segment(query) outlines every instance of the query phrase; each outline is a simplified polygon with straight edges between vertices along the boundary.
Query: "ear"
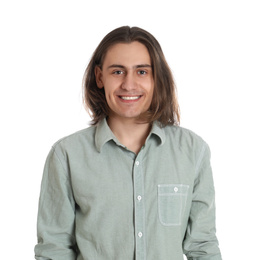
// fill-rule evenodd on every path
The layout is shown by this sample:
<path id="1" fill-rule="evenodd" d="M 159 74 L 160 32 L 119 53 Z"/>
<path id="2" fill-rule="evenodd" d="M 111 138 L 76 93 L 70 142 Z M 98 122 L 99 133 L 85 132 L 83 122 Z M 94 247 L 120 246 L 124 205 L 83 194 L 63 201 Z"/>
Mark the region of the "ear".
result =
<path id="1" fill-rule="evenodd" d="M 100 67 L 98 66 L 96 66 L 94 71 L 96 80 L 96 85 L 97 83 L 98 88 L 100 88 L 100 89 L 104 87 L 103 85 L 102 78 L 102 71 Z"/>

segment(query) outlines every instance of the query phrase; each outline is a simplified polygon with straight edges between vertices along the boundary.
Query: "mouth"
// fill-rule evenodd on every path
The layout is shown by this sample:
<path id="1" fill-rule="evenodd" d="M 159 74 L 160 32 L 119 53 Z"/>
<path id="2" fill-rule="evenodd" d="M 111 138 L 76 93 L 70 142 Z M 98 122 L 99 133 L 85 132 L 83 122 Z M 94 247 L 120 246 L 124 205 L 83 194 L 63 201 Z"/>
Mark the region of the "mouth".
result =
<path id="1" fill-rule="evenodd" d="M 119 96 L 119 98 L 125 101 L 134 101 L 139 99 L 143 96 L 140 95 L 138 96 Z"/>
<path id="2" fill-rule="evenodd" d="M 137 96 L 117 96 L 124 102 L 134 102 L 139 100 L 142 96 L 143 95 L 139 95 Z"/>

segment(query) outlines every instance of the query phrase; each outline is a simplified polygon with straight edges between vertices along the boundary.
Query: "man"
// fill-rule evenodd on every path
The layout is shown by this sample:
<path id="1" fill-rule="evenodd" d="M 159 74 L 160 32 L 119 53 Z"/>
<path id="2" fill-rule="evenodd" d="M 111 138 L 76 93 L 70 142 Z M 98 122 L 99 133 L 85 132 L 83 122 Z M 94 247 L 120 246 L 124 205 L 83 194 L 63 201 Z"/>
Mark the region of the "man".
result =
<path id="1" fill-rule="evenodd" d="M 179 127 L 179 111 L 173 78 L 158 42 L 151 34 L 139 28 L 121 27 L 109 33 L 101 42 L 94 53 L 84 76 L 84 100 L 93 117 L 92 126 L 60 140 L 54 144 L 47 158 L 42 182 L 38 218 L 38 243 L 35 248 L 36 259 L 73 260 L 182 260 L 185 253 L 190 260 L 222 260 L 215 234 L 215 218 L 214 189 L 210 161 L 210 152 L 208 146 L 199 136 L 188 130 Z"/>

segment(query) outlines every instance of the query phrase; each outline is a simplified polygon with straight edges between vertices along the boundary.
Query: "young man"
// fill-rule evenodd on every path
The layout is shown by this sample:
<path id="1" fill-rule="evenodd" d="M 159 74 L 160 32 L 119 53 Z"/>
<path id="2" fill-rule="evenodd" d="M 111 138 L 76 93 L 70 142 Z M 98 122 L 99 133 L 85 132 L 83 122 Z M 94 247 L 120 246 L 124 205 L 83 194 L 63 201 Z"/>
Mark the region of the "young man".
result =
<path id="1" fill-rule="evenodd" d="M 179 127 L 179 110 L 176 97 L 174 81 L 159 44 L 153 36 L 140 28 L 121 27 L 111 32 L 104 38 L 95 51 L 86 71 L 84 79 L 84 101 L 92 116 L 93 126 L 58 141 L 52 148 L 47 158 L 42 182 L 38 218 L 38 243 L 35 248 L 35 258 L 39 260 L 161 260 L 182 260 L 185 253 L 190 260 L 222 260 L 215 234 L 215 215 L 214 190 L 208 145 L 198 136 L 190 131 Z"/>

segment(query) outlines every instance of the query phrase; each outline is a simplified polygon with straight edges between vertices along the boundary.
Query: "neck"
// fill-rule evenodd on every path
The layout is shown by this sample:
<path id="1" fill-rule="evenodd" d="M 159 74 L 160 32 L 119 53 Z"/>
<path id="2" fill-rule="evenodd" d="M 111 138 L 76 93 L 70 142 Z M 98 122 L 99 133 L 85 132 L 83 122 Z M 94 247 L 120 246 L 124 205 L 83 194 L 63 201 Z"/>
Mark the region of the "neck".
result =
<path id="1" fill-rule="evenodd" d="M 116 137 L 120 142 L 122 144 L 128 148 L 130 150 L 137 154 L 140 150 L 142 146 L 143 146 L 151 128 L 151 124 L 149 123 L 139 123 L 134 119 L 125 119 L 121 120 L 120 118 L 118 119 L 114 117 L 110 117 L 106 120 L 110 128 Z"/>

